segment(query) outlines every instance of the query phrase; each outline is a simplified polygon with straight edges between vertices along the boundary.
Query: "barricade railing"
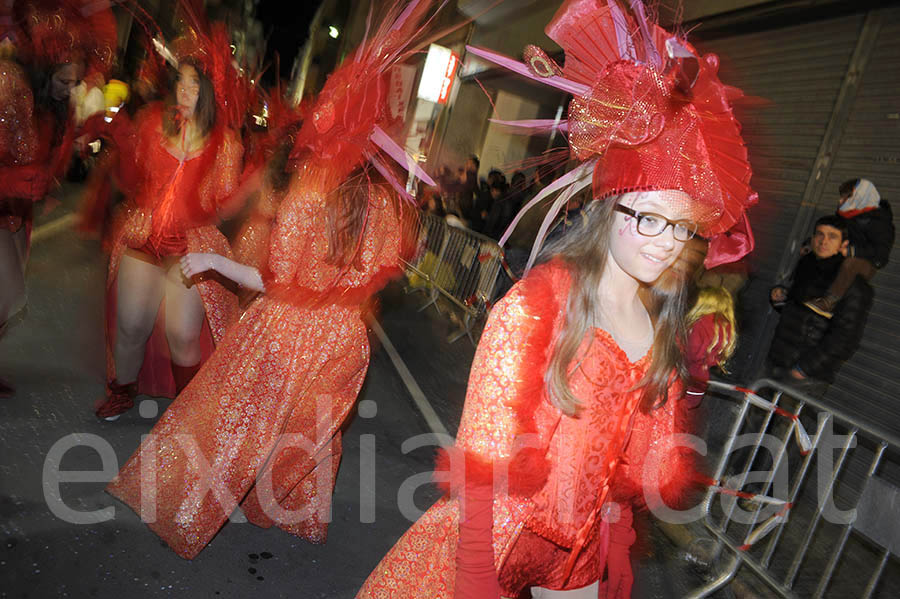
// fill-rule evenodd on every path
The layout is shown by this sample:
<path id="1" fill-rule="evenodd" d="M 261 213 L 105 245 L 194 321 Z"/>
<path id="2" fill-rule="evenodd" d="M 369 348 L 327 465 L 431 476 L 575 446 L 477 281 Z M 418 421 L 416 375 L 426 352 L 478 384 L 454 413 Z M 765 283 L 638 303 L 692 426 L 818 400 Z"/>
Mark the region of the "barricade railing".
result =
<path id="1" fill-rule="evenodd" d="M 429 300 L 420 308 L 420 312 L 433 304 L 440 312 L 439 298 L 444 297 L 459 315 L 460 330 L 450 336 L 449 341 L 454 342 L 465 334 L 472 343 L 476 343 L 473 333 L 474 327 L 488 312 L 492 303 L 503 258 L 503 252 L 495 240 L 461 227 L 452 226 L 443 218 L 430 213 L 420 215 L 415 229 L 409 232 L 418 239 L 417 250 L 409 260 L 404 261 L 410 288 L 423 290 Z"/>
<path id="2" fill-rule="evenodd" d="M 728 436 L 701 506 L 705 528 L 713 536 L 712 562 L 721 566 L 713 581 L 691 593 L 688 597 L 705 597 L 729 584 L 745 565 L 767 589 L 764 596 L 799 597 L 900 597 L 900 466 L 898 438 L 846 412 L 839 411 L 787 385 L 764 378 L 748 388 L 712 381 L 709 392 L 739 401 L 736 420 Z"/>

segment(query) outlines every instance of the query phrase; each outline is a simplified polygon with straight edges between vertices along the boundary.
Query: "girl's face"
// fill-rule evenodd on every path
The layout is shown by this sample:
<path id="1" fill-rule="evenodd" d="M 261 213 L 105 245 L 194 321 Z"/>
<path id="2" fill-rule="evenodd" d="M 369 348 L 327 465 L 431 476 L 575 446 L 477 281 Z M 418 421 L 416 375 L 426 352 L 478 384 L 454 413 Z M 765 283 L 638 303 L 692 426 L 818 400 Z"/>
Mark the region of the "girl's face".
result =
<path id="1" fill-rule="evenodd" d="M 66 101 L 69 97 L 71 91 L 79 82 L 81 78 L 83 69 L 80 64 L 74 63 L 67 63 L 57 68 L 51 76 L 50 83 L 50 95 L 52 99 L 58 102 Z"/>
<path id="2" fill-rule="evenodd" d="M 667 226 L 659 235 L 648 237 L 638 232 L 637 218 L 616 211 L 611 234 L 609 251 L 610 257 L 616 266 L 640 283 L 653 283 L 668 268 L 675 262 L 685 243 L 674 238 L 674 226 Z M 689 216 L 682 205 L 687 202 L 671 202 L 672 194 L 681 194 L 684 200 L 688 200 L 687 195 L 677 191 L 635 192 L 623 195 L 619 201 L 620 205 L 626 206 L 639 213 L 655 213 L 672 221 L 689 220 Z"/>
<path id="3" fill-rule="evenodd" d="M 200 91 L 200 77 L 195 68 L 189 64 L 180 65 L 176 87 L 176 100 L 179 107 L 185 117 L 188 118 L 192 117 L 195 111 Z"/>

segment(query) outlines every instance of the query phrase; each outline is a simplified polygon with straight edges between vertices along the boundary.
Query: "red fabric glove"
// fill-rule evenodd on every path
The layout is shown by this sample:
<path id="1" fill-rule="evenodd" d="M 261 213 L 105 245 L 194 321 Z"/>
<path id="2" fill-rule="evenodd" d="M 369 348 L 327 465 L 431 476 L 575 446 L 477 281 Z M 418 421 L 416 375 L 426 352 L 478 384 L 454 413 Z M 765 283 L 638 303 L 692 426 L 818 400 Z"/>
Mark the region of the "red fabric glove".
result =
<path id="1" fill-rule="evenodd" d="M 696 408 L 701 402 L 705 394 L 708 387 L 708 380 L 700 380 L 692 377 L 685 388 L 683 400 L 688 408 Z"/>
<path id="2" fill-rule="evenodd" d="M 631 506 L 620 504 L 620 516 L 617 522 L 610 524 L 610 541 L 607 559 L 607 577 L 606 584 L 600 586 L 599 599 L 630 599 L 633 582 L 633 576 L 630 558 L 630 547 L 635 542 L 636 534 L 632 526 L 633 518 Z"/>
<path id="3" fill-rule="evenodd" d="M 492 539 L 492 513 L 493 501 L 492 486 L 474 483 L 468 476 L 464 494 L 459 498 L 462 508 L 456 557 L 455 599 L 500 599 L 501 592 L 495 567 Z"/>

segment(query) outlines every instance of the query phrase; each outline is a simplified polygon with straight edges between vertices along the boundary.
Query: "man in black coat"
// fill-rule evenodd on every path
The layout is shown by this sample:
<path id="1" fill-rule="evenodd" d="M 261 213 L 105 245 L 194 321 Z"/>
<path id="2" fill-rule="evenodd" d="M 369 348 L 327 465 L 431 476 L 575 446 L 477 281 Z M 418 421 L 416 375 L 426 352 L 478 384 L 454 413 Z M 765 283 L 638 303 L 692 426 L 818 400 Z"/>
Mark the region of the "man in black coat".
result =
<path id="1" fill-rule="evenodd" d="M 864 277 L 855 276 L 842 298 L 833 306 L 832 318 L 828 319 L 808 309 L 803 304 L 811 299 L 823 296 L 838 274 L 849 247 L 847 220 L 836 215 L 828 215 L 817 220 L 812 241 L 812 251 L 801 258 L 796 267 L 790 289 L 780 285 L 772 289 L 770 298 L 776 307 L 783 306 L 781 316 L 768 356 L 771 371 L 775 377 L 786 377 L 794 383 L 803 384 L 812 395 L 823 393 L 834 380 L 838 369 L 858 348 L 873 299 L 873 290 Z"/>
<path id="2" fill-rule="evenodd" d="M 822 296 L 811 299 L 805 302 L 806 307 L 827 318 L 831 318 L 833 310 L 856 278 L 861 275 L 868 282 L 878 269 L 882 268 L 888 261 L 895 237 L 892 211 L 889 203 L 881 198 L 873 183 L 866 179 L 853 179 L 844 182 L 839 189 L 840 197 L 838 210 L 835 214 L 846 222 L 849 244 L 846 253 L 847 259 L 843 262 L 840 270 L 832 283 Z"/>

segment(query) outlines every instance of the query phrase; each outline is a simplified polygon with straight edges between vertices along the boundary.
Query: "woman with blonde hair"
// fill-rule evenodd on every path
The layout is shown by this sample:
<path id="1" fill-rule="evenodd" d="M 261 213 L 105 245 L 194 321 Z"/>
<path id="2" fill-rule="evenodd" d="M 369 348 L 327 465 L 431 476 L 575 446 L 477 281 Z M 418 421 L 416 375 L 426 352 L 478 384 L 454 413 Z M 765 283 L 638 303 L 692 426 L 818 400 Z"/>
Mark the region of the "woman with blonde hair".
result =
<path id="1" fill-rule="evenodd" d="M 686 318 L 686 324 L 689 331 L 685 354 L 685 360 L 690 378 L 685 397 L 689 407 L 696 407 L 705 393 L 710 376 L 709 369 L 716 365 L 724 371 L 726 362 L 734 353 L 737 342 L 737 332 L 734 302 L 730 292 L 722 287 L 704 287 L 698 290 L 697 297 Z"/>

